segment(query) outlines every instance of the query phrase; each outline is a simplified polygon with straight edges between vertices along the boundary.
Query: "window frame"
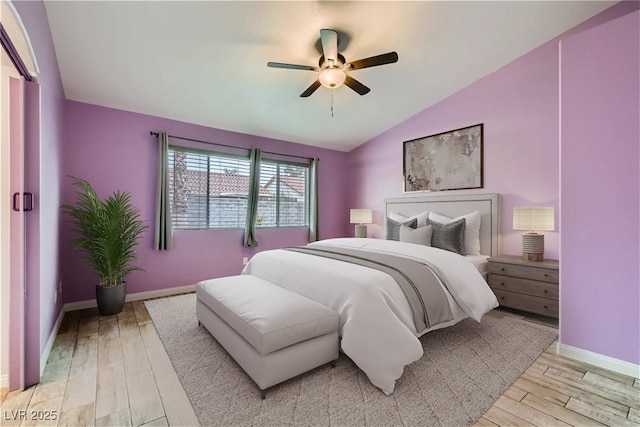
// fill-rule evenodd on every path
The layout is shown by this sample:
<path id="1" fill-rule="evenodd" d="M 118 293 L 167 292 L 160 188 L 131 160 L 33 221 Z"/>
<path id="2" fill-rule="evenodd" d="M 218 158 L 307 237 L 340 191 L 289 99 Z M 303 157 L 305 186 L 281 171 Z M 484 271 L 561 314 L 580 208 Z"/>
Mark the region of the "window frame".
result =
<path id="1" fill-rule="evenodd" d="M 309 163 L 305 163 L 267 158 L 261 158 L 261 173 L 263 163 L 271 163 L 276 165 L 276 175 L 274 175 L 276 179 L 276 208 L 276 225 L 270 226 L 264 226 L 256 224 L 256 228 L 266 229 L 271 228 L 297 228 L 301 227 L 308 228 L 310 225 L 310 178 L 311 165 Z M 302 224 L 290 225 L 280 225 L 280 208 L 281 204 L 280 185 L 281 185 L 280 172 L 282 165 L 286 165 L 303 168 L 305 170 L 304 177 L 304 218 Z"/>
<path id="2" fill-rule="evenodd" d="M 274 193 L 276 218 L 275 225 L 266 225 L 256 224 L 256 228 L 263 229 L 292 228 L 298 228 L 302 227 L 309 228 L 310 224 L 310 181 L 311 163 L 306 163 L 261 157 L 261 176 L 264 164 L 274 164 L 276 169 L 275 180 L 276 189 Z M 218 157 L 245 160 L 249 166 L 249 157 L 244 155 L 173 145 L 169 144 L 168 168 L 173 176 L 169 191 L 171 215 L 171 221 L 174 231 L 194 231 L 240 230 L 244 229 L 244 224 L 239 223 L 235 226 L 183 227 L 178 226 L 175 222 L 175 152 L 190 154 L 203 155 L 207 157 L 206 175 L 207 173 L 205 202 L 206 212 L 204 219 L 197 218 L 199 223 L 211 224 L 212 219 L 211 204 L 211 157 Z M 282 225 L 280 216 L 281 196 L 280 192 L 281 184 L 281 168 L 287 165 L 304 169 L 304 216 L 302 224 L 288 225 Z M 246 203 L 243 214 L 246 218 Z M 173 158 L 174 162 L 171 164 L 170 158 Z M 258 198 L 262 197 L 259 192 Z M 259 188 L 263 188 L 261 183 Z M 184 218 L 188 221 L 188 217 Z"/>

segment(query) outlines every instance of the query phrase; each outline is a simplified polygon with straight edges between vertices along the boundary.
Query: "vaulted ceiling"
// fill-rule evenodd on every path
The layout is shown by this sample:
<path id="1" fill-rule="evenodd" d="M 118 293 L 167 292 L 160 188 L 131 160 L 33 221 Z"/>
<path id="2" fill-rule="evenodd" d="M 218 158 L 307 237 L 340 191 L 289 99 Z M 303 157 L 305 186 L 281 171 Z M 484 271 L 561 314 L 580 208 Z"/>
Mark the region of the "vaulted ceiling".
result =
<path id="1" fill-rule="evenodd" d="M 46 1 L 46 6 L 65 93 L 68 99 L 212 127 L 334 149 L 348 151 L 526 53 L 615 3 L 604 1 L 479 1 L 351 2 L 329 1 Z M 397 63 L 354 71 L 350 74 L 372 90 L 362 97 L 345 86 L 333 90 L 321 87 L 308 99 L 299 96 L 317 77 L 317 72 L 267 68 L 268 61 L 317 66 L 321 51 L 319 30 L 325 28 L 337 30 L 339 52 L 350 61 L 392 51 L 400 55 Z"/>

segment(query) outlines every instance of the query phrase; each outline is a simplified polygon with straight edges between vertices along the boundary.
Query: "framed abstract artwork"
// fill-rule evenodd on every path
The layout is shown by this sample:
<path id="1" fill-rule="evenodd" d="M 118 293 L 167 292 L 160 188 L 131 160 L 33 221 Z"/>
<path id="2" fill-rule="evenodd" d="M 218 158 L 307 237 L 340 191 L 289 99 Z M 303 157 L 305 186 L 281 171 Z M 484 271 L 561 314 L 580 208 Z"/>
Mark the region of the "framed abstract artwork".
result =
<path id="1" fill-rule="evenodd" d="M 453 190 L 483 188 L 483 123 L 403 142 L 403 184 L 405 192 Z"/>

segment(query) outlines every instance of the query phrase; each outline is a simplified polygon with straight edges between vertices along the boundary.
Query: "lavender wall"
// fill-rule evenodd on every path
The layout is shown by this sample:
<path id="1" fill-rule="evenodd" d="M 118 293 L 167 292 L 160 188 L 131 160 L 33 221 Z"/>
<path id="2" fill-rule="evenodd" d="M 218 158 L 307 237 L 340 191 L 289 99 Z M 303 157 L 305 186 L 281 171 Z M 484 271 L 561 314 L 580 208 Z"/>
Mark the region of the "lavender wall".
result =
<path id="1" fill-rule="evenodd" d="M 31 182 L 29 191 L 33 192 L 36 198 L 36 212 L 39 217 L 39 230 L 31 229 L 27 231 L 31 251 L 36 244 L 36 261 L 29 264 L 27 274 L 39 275 L 40 353 L 44 350 L 62 306 L 61 297 L 55 303 L 57 286 L 60 277 L 59 262 L 59 240 L 60 172 L 63 118 L 64 114 L 64 98 L 57 61 L 45 8 L 43 2 L 16 1 L 12 3 L 19 15 L 25 27 L 35 55 L 39 69 L 38 82 L 40 86 L 40 126 L 39 130 L 40 152 L 32 155 L 40 155 L 39 169 L 38 173 L 29 172 L 31 177 L 36 176 L 36 182 Z M 27 160 L 27 164 L 34 162 L 32 158 Z"/>
<path id="2" fill-rule="evenodd" d="M 243 230 L 178 231 L 174 233 L 174 248 L 166 253 L 152 250 L 157 166 L 157 142 L 155 137 L 149 135 L 149 131 L 165 131 L 173 135 L 249 148 L 258 147 L 267 151 L 319 158 L 319 226 L 321 238 L 342 237 L 348 232 L 348 206 L 345 189 L 347 162 L 346 153 L 187 124 L 180 122 L 75 102 L 66 101 L 66 132 L 64 146 L 64 174 L 81 177 L 91 182 L 103 198 L 117 189 L 131 192 L 133 203 L 141 209 L 143 219 L 147 220 L 151 228 L 142 238 L 138 248 L 139 264 L 147 273 L 135 272 L 128 277 L 128 292 L 140 292 L 193 284 L 204 279 L 237 274 L 242 270 L 242 258 L 263 250 L 307 243 L 308 228 L 258 229 L 257 234 L 260 245 L 256 248 L 242 248 Z M 68 246 L 62 248 L 62 262 L 65 302 L 95 299 L 94 287 L 98 279 L 87 266 L 76 262 L 78 255 Z M 69 178 L 65 177 L 62 188 L 64 203 L 72 203 L 74 194 Z M 63 224 L 61 241 L 68 241 L 70 237 L 68 224 Z M 177 140 L 171 142 L 186 144 Z"/>
<path id="3" fill-rule="evenodd" d="M 353 206 L 374 209 L 374 224 L 368 227 L 370 237 L 382 237 L 384 228 L 384 198 L 423 195 L 431 193 L 402 193 L 402 142 L 409 140 L 484 122 L 484 189 L 439 192 L 434 195 L 486 193 L 499 193 L 501 197 L 501 228 L 502 254 L 521 254 L 521 232 L 512 230 L 513 206 L 553 206 L 556 210 L 556 232 L 545 232 L 545 257 L 558 259 L 561 228 L 558 219 L 559 211 L 559 90 L 558 75 L 559 39 L 595 26 L 638 9 L 638 1 L 623 1 L 489 75 L 412 117 L 351 152 L 349 158 L 351 173 L 350 197 Z"/>
<path id="4" fill-rule="evenodd" d="M 512 230 L 512 211 L 514 206 L 559 206 L 558 182 L 559 178 L 558 134 L 558 44 L 548 43 L 420 113 L 353 151 L 350 156 L 353 206 L 373 208 L 375 212 L 374 217 L 375 225 L 369 227 L 369 234 L 379 238 L 383 234 L 384 198 L 406 196 L 402 190 L 402 146 L 404 141 L 484 122 L 484 189 L 437 193 L 440 194 L 499 193 L 501 197 L 502 239 L 502 253 L 517 254 L 521 252 L 521 232 Z M 546 257 L 558 258 L 558 232 L 546 232 Z M 422 197 L 426 193 L 411 193 Z"/>
<path id="5" fill-rule="evenodd" d="M 563 40 L 561 51 L 561 108 L 562 112 L 561 163 L 562 254 L 561 261 L 561 317 L 560 343 L 569 345 L 640 365 L 640 148 L 640 81 L 640 12 L 636 12 Z"/>
<path id="6" fill-rule="evenodd" d="M 638 337 L 640 333 L 638 261 L 639 257 L 638 170 L 638 34 L 637 15 L 640 2 L 624 0 L 562 35 L 411 118 L 350 153 L 351 183 L 350 192 L 353 206 L 373 208 L 375 225 L 369 226 L 369 234 L 378 237 L 383 233 L 383 199 L 389 197 L 407 196 L 402 191 L 402 141 L 478 123 L 485 124 L 484 152 L 485 186 L 482 190 L 443 192 L 438 194 L 457 194 L 495 192 L 502 196 L 502 254 L 517 254 L 521 252 L 520 232 L 512 231 L 512 207 L 527 204 L 560 207 L 560 164 L 563 168 L 562 189 L 562 222 L 556 212 L 556 232 L 545 232 L 547 258 L 558 258 L 560 253 L 559 235 L 563 236 L 561 266 L 561 342 L 637 364 L 639 360 Z M 563 118 L 574 110 L 578 116 L 573 124 L 581 126 L 572 135 L 573 146 L 564 147 L 560 158 L 559 75 L 559 41 L 611 21 L 611 25 L 570 43 L 578 45 L 585 62 L 563 80 L 563 85 L 578 75 L 579 69 L 597 72 L 594 76 L 585 73 L 583 84 L 590 78 L 603 80 L 592 84 L 590 95 L 605 94 L 606 102 L 580 107 L 584 100 L 573 99 L 574 105 L 563 105 Z M 596 50 L 609 48 L 595 41 L 601 35 L 614 45 L 617 37 L 625 39 L 626 46 L 611 50 L 612 60 L 627 56 L 625 74 L 617 75 L 608 68 L 608 55 L 591 57 L 591 42 Z M 623 30 L 615 19 L 624 15 L 628 26 Z M 584 211 L 581 215 L 567 210 L 574 203 Z M 611 105 L 619 92 L 622 97 L 619 104 Z M 615 132 L 606 133 L 608 120 Z M 627 215 L 624 220 L 611 212 Z M 565 173 L 569 174 L 574 181 L 565 180 Z M 615 145 L 613 153 L 605 148 Z"/>

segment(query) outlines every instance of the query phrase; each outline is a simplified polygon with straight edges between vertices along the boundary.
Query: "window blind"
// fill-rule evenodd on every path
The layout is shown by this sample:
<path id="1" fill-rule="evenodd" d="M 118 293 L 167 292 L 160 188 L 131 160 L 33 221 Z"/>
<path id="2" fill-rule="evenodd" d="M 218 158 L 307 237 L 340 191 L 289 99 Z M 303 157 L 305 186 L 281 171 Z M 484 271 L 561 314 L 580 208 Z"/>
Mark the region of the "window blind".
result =
<path id="1" fill-rule="evenodd" d="M 170 206 L 172 214 L 172 225 L 175 230 L 185 230 L 225 228 L 241 229 L 245 226 L 249 180 L 249 158 L 242 156 L 170 146 L 168 157 Z M 256 225 L 262 227 L 308 226 L 309 216 L 309 165 L 264 159 L 261 163 L 258 209 Z"/>
<path id="2" fill-rule="evenodd" d="M 258 206 L 258 226 L 267 227 L 308 226 L 309 186 L 309 169 L 308 165 L 297 164 L 263 159 L 261 165 L 261 195 Z"/>

